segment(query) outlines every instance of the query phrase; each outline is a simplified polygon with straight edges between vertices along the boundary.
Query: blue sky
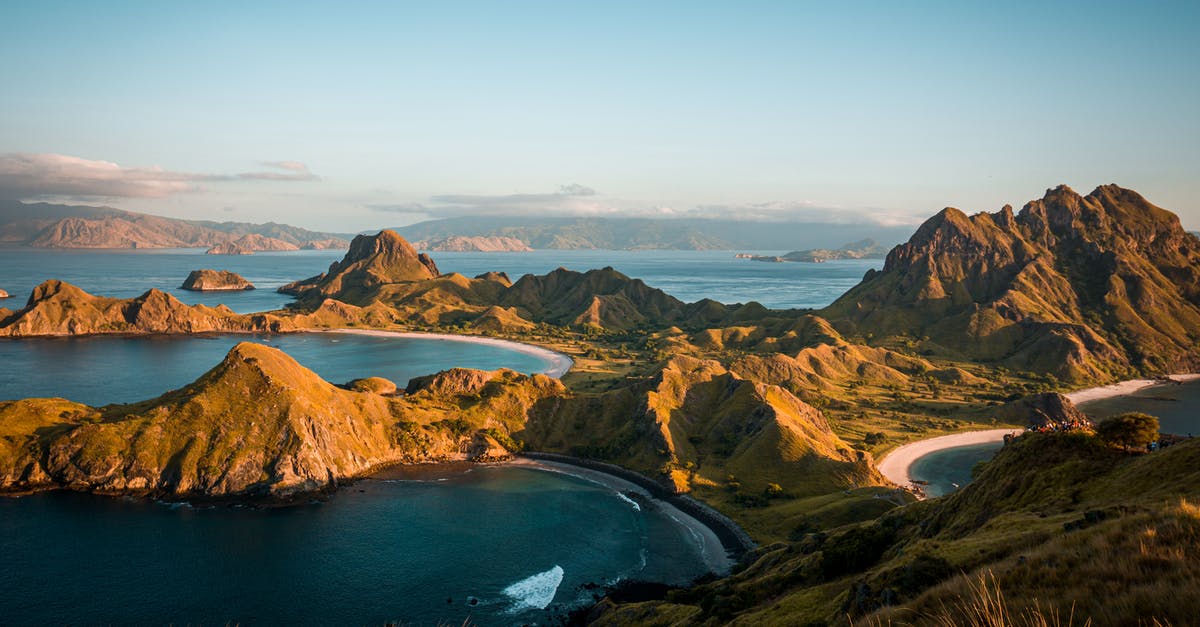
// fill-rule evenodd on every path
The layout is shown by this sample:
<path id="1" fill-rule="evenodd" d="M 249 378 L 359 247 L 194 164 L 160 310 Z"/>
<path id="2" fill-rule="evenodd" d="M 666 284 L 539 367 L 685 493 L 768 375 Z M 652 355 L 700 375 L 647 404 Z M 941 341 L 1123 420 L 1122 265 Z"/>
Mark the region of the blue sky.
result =
<path id="1" fill-rule="evenodd" d="M 1063 182 L 1085 193 L 1102 182 L 1123 184 L 1181 215 L 1191 229 L 1200 222 L 1200 3 L 1047 3 L 559 2 L 134 3 L 6 2 L 0 9 L 0 193 L 28 198 L 81 201 L 181 217 L 283 222 L 342 231 L 403 224 L 428 216 L 485 213 L 679 215 L 910 221 L 951 205 L 973 212 L 1020 204 Z"/>

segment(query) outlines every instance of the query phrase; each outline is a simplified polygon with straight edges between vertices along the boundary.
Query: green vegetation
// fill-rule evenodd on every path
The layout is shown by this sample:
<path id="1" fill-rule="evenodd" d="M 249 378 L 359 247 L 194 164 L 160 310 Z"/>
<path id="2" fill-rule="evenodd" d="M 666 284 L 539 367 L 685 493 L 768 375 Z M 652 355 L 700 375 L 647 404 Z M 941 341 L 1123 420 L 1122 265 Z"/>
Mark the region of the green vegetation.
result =
<path id="1" fill-rule="evenodd" d="M 1132 449 L 1144 449 L 1159 438 L 1159 422 L 1157 418 L 1143 413 L 1133 412 L 1108 417 L 1096 424 L 1096 433 L 1105 442 L 1113 445 L 1120 446 L 1127 450 Z"/>

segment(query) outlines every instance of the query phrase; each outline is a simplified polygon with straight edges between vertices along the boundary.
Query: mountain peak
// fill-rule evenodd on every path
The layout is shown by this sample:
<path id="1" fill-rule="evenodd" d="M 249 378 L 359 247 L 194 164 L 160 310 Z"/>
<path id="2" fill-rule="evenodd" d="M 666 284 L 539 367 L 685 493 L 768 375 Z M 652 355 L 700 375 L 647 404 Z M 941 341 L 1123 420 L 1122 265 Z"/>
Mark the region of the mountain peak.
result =
<path id="1" fill-rule="evenodd" d="M 384 230 L 375 235 L 360 235 L 355 237 L 343 259 L 331 265 L 327 273 L 280 287 L 279 292 L 295 294 L 298 298 L 323 298 L 330 297 L 349 302 L 363 299 L 371 292 L 383 285 L 418 281 L 435 278 L 440 274 L 434 262 L 428 255 L 420 254 L 399 234 L 391 230 Z"/>

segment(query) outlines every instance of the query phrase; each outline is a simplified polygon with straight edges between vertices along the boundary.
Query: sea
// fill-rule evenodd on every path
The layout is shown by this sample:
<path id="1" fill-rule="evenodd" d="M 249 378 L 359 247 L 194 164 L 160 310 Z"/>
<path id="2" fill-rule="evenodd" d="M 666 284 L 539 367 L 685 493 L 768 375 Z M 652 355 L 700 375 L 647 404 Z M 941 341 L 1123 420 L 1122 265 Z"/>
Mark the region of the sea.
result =
<path id="1" fill-rule="evenodd" d="M 376 476 L 306 504 L 274 508 L 201 505 L 57 492 L 0 499 L 0 623 L 360 624 L 479 625 L 548 624 L 569 610 L 591 602 L 599 587 L 630 579 L 683 585 L 712 570 L 700 539 L 668 509 L 577 476 L 515 466 L 487 466 Z M 248 340 L 278 347 L 335 384 L 364 376 L 383 376 L 403 386 L 410 378 L 456 366 L 538 372 L 549 366 L 541 357 L 502 347 L 428 339 L 310 333 L 279 336 L 245 336 L 41 338 L 0 341 L 0 399 L 53 395 L 95 405 L 139 401 L 185 385 L 216 365 L 235 343 Z M 200 250 L 109 251 L 0 249 L 0 286 L 14 296 L 0 305 L 17 310 L 40 281 L 59 278 L 100 296 L 131 297 L 157 287 L 189 303 L 224 304 L 239 312 L 273 310 L 291 301 L 274 290 L 286 282 L 318 274 L 343 255 L 340 251 L 298 251 L 230 257 L 205 256 Z M 756 301 L 773 308 L 824 307 L 881 262 L 767 263 L 734 258 L 732 252 L 541 251 L 532 253 L 441 253 L 434 256 L 442 271 L 474 275 L 495 269 L 516 277 L 564 267 L 578 271 L 609 266 L 690 302 L 708 297 L 725 303 Z M 189 272 L 202 267 L 238 272 L 260 288 L 244 292 L 196 293 L 178 289 Z"/>
<path id="2" fill-rule="evenodd" d="M 173 249 L 114 251 L 0 248 L 0 287 L 13 297 L 0 305 L 13 310 L 23 306 L 33 288 L 46 279 L 60 279 L 97 295 L 130 298 L 153 288 L 163 290 L 190 304 L 225 305 L 240 313 L 278 309 L 292 300 L 274 290 L 286 283 L 319 274 L 344 255 L 344 251 L 306 251 L 264 252 L 242 256 L 207 256 L 202 249 Z M 523 253 L 431 253 L 441 271 L 473 276 L 490 271 L 505 271 L 513 281 L 525 274 L 544 274 L 561 267 L 580 272 L 595 268 L 611 267 L 689 303 L 707 298 L 729 304 L 756 301 L 768 307 L 780 309 L 824 307 L 857 283 L 869 269 L 882 267 L 882 260 L 835 260 L 822 263 L 771 263 L 735 258 L 732 251 L 574 251 L 547 250 Z M 205 268 L 237 272 L 259 288 L 243 292 L 190 292 L 178 288 L 191 271 Z M 743 251 L 759 255 L 778 255 L 788 251 Z"/>

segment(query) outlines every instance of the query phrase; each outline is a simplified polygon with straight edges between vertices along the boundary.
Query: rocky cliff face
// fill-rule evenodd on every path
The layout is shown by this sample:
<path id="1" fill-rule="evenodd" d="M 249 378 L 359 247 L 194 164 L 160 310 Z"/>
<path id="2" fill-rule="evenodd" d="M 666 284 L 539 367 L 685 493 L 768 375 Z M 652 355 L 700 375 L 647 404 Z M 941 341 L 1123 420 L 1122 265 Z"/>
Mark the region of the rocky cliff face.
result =
<path id="1" fill-rule="evenodd" d="M 353 240 L 347 253 L 342 260 L 331 265 L 326 273 L 283 286 L 278 290 L 306 300 L 333 298 L 353 303 L 385 284 L 407 283 L 435 278 L 439 273 L 432 259 L 426 255 L 420 254 L 406 241 L 393 231 L 384 230 L 374 236 L 360 235 Z"/>
<path id="2" fill-rule="evenodd" d="M 230 291 L 253 290 L 255 286 L 235 272 L 206 269 L 192 271 L 182 284 L 181 289 L 193 291 Z"/>
<path id="3" fill-rule="evenodd" d="M 1030 202 L 1017 214 L 1009 206 L 996 213 L 968 216 L 955 209 L 946 209 L 923 224 L 907 243 L 892 249 L 882 271 L 869 273 L 863 282 L 822 312 L 842 331 L 879 337 L 902 335 L 925 338 L 926 349 L 959 358 L 994 360 L 1019 369 L 1053 373 L 1069 380 L 1107 379 L 1135 372 L 1163 372 L 1195 367 L 1200 353 L 1200 240 L 1183 230 L 1176 215 L 1153 205 L 1134 192 L 1113 185 L 1100 187 L 1084 198 L 1065 186 L 1048 191 L 1043 199 Z"/>
<path id="4" fill-rule="evenodd" d="M 34 289 L 25 307 L 0 318 L 0 336 L 33 336 L 118 334 L 233 332 L 277 332 L 295 329 L 291 321 L 267 314 L 238 315 L 223 305 L 214 308 L 201 305 L 190 306 L 155 288 L 133 299 L 119 299 L 94 296 L 73 285 L 57 280 L 48 280 Z"/>
<path id="5" fill-rule="evenodd" d="M 149 494 L 177 497 L 288 496 L 331 489 L 343 481 L 387 464 L 469 458 L 474 448 L 495 456 L 493 434 L 507 434 L 510 426 L 524 422 L 524 413 L 541 395 L 561 393 L 561 384 L 544 376 L 528 377 L 507 371 L 479 374 L 505 400 L 502 405 L 456 388 L 452 378 L 434 389 L 423 389 L 409 397 L 394 397 L 394 386 L 380 394 L 374 385 L 343 389 L 326 382 L 278 350 L 251 342 L 236 345 L 219 365 L 188 386 L 142 403 L 93 408 L 53 398 L 0 402 L 0 490 L 26 490 L 55 487 L 94 492 Z"/>

